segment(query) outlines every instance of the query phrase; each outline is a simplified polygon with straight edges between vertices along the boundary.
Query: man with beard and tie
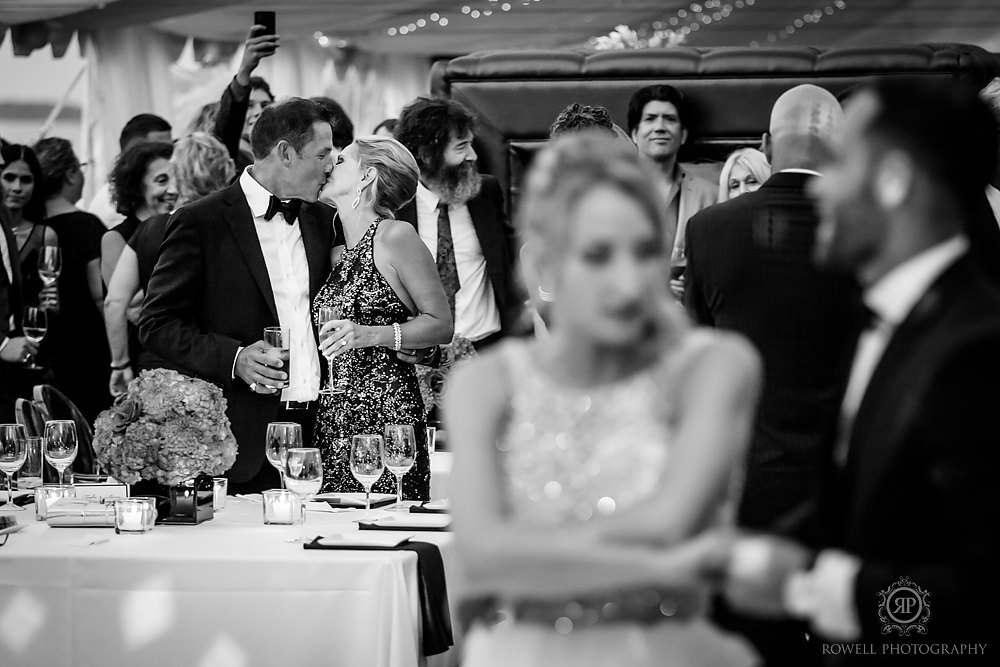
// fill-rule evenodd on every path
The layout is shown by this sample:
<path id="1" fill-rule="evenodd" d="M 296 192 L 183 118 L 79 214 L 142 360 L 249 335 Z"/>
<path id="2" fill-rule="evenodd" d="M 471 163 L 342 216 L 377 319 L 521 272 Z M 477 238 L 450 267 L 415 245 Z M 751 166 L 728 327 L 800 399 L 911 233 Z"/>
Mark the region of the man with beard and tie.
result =
<path id="1" fill-rule="evenodd" d="M 454 316 L 455 335 L 469 339 L 478 350 L 491 344 L 510 331 L 520 303 L 513 279 L 515 234 L 504 212 L 502 190 L 494 177 L 478 173 L 473 145 L 475 118 L 464 106 L 454 100 L 420 97 L 403 109 L 394 135 L 414 156 L 421 171 L 416 198 L 400 210 L 398 217 L 416 226 L 420 237 L 433 255 Z"/>
<path id="2" fill-rule="evenodd" d="M 266 461 L 264 443 L 266 424 L 275 421 L 293 421 L 302 424 L 304 444 L 310 444 L 321 374 L 316 333 L 310 314 L 311 301 L 331 270 L 332 225 L 314 215 L 302 202 L 315 202 L 332 169 L 332 129 L 321 107 L 308 99 L 292 98 L 264 109 L 252 130 L 254 163 L 243 172 L 235 184 L 180 208 L 171 218 L 148 289 L 139 324 L 144 345 L 181 370 L 220 385 L 229 405 L 227 411 L 238 446 L 237 460 L 227 474 L 231 492 L 250 493 L 279 485 L 278 472 Z M 281 372 L 282 359 L 261 340 L 265 326 L 290 329 L 289 374 Z"/>

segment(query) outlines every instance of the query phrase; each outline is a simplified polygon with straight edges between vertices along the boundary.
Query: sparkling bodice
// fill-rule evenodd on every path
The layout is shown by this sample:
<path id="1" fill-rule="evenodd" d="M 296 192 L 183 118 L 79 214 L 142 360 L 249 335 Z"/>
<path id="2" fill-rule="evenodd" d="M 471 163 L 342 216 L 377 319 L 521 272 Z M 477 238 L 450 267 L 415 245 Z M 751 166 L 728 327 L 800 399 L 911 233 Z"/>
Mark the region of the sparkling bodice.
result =
<path id="1" fill-rule="evenodd" d="M 513 392 L 508 423 L 497 444 L 510 510 L 517 518 L 536 523 L 557 524 L 572 520 L 585 521 L 596 515 L 609 515 L 647 499 L 657 488 L 670 457 L 670 442 L 673 423 L 672 397 L 663 387 L 673 365 L 667 356 L 648 369 L 617 382 L 583 390 L 565 386 L 544 374 L 532 360 L 530 342 L 510 341 L 504 348 L 505 363 L 513 380 Z"/>

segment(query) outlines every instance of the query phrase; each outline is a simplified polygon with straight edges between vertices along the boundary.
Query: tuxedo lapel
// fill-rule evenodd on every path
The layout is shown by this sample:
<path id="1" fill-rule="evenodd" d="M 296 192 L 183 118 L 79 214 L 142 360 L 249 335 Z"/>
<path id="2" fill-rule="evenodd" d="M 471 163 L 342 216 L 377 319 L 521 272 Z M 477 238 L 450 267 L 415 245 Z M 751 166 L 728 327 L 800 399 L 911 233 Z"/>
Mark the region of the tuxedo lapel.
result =
<path id="1" fill-rule="evenodd" d="M 273 321 L 278 322 L 278 317 L 273 292 L 259 240 L 254 225 L 250 209 L 241 187 L 238 183 L 229 187 L 224 200 L 226 205 L 223 215 L 250 272 L 269 308 Z"/>

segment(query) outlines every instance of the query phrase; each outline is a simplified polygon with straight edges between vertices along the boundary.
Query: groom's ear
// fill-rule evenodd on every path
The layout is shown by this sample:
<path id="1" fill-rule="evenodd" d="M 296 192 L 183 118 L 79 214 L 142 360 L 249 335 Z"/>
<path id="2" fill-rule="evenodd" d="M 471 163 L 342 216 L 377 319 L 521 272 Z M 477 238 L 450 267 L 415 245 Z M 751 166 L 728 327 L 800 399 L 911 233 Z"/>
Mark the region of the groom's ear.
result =
<path id="1" fill-rule="evenodd" d="M 279 140 L 276 144 L 274 150 L 277 156 L 282 163 L 287 166 L 292 162 L 293 158 L 297 156 L 296 152 L 289 142 L 285 140 Z"/>

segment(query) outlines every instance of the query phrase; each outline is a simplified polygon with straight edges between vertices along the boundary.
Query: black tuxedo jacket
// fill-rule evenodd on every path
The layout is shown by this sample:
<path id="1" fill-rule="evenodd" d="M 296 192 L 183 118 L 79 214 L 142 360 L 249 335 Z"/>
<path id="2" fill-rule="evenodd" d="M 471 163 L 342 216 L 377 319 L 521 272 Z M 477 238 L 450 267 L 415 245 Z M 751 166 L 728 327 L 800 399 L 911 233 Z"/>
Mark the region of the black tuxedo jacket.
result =
<path id="1" fill-rule="evenodd" d="M 858 292 L 854 278 L 817 269 L 812 258 L 819 217 L 804 189 L 810 175 L 798 173 L 775 173 L 757 191 L 705 209 L 690 219 L 687 232 L 686 307 L 700 323 L 738 332 L 746 336 L 763 356 L 764 384 L 748 457 L 744 494 L 739 513 L 741 525 L 800 538 L 817 501 L 824 464 L 824 445 L 838 417 L 842 379 L 850 370 L 851 355 L 858 331 L 857 316 Z"/>
<path id="2" fill-rule="evenodd" d="M 904 576 L 930 593 L 931 615 L 921 642 L 972 641 L 985 642 L 994 635 L 992 603 L 999 588 L 991 571 L 1000 559 L 1000 509 L 996 479 L 1000 464 L 1000 429 L 997 418 L 1000 401 L 1000 295 L 971 253 L 954 263 L 934 283 L 892 335 L 861 399 L 849 438 L 848 459 L 843 469 L 832 464 L 823 499 L 822 545 L 842 549 L 860 557 L 864 562 L 855 584 L 855 605 L 863 630 L 862 642 L 883 642 L 899 636 L 885 636 L 877 613 L 880 592 Z"/>
<path id="3" fill-rule="evenodd" d="M 501 319 L 501 333 L 509 333 L 517 318 L 521 305 L 521 301 L 514 277 L 514 264 L 517 250 L 514 230 L 504 212 L 503 195 L 498 181 L 492 176 L 483 174 L 481 192 L 466 204 L 485 258 L 487 273 L 491 282 Z M 399 219 L 406 221 L 417 227 L 417 207 L 415 198 L 398 212 Z"/>
<path id="4" fill-rule="evenodd" d="M 239 446 L 237 459 L 227 476 L 236 483 L 252 479 L 266 461 L 264 446 L 266 424 L 273 420 L 279 409 L 279 395 L 256 394 L 241 380 L 231 377 L 237 348 L 261 341 L 264 327 L 279 325 L 271 284 L 248 204 L 239 183 L 180 208 L 169 220 L 158 260 L 149 281 L 139 325 L 143 344 L 180 370 L 220 385 L 228 402 L 227 413 Z M 333 230 L 329 218 L 318 219 L 315 207 L 302 207 L 299 223 L 309 266 L 310 298 L 314 296 L 330 273 L 330 253 Z"/>

